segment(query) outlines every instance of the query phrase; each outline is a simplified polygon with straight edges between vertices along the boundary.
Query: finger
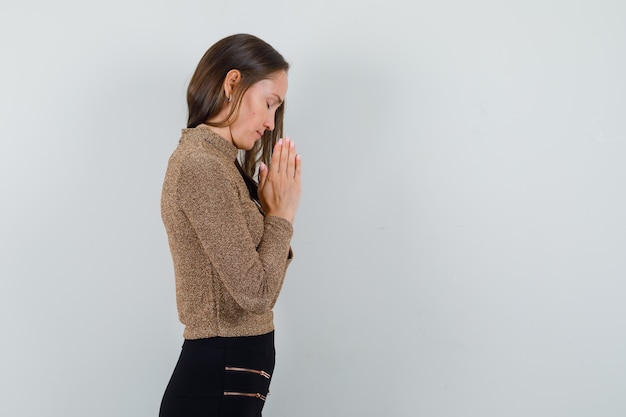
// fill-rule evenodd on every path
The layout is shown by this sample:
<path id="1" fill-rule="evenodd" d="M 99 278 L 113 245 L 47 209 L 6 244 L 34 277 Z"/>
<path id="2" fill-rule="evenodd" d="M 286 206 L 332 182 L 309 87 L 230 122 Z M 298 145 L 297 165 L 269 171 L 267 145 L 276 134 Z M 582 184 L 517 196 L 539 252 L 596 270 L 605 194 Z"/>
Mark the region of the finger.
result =
<path id="1" fill-rule="evenodd" d="M 298 154 L 294 159 L 295 159 L 295 173 L 294 177 L 297 183 L 298 182 L 299 183 L 301 179 L 301 165 L 302 167 L 301 155 Z"/>
<path id="2" fill-rule="evenodd" d="M 282 174 L 286 174 L 287 168 L 288 167 L 289 149 L 291 142 L 290 138 L 286 137 L 281 150 L 279 172 Z"/>
<path id="3" fill-rule="evenodd" d="M 274 148 L 271 162 L 270 169 L 273 173 L 278 174 L 280 166 L 281 152 L 282 152 L 283 144 L 283 139 L 279 139 L 275 145 Z"/>
<path id="4" fill-rule="evenodd" d="M 295 173 L 296 155 L 296 149 L 295 142 L 291 141 L 290 144 L 289 148 L 289 152 L 287 166 L 287 174 L 288 178 L 294 178 Z"/>

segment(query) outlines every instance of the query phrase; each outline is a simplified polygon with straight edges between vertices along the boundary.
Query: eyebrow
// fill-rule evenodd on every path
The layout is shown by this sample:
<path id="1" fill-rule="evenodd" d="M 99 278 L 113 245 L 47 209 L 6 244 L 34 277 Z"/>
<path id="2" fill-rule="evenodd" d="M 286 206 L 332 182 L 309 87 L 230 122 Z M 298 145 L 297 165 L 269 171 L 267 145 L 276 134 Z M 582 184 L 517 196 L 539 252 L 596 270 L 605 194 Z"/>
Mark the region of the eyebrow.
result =
<path id="1" fill-rule="evenodd" d="M 277 94 L 273 93 L 273 94 L 278 100 L 281 105 L 284 101 L 278 94 Z"/>

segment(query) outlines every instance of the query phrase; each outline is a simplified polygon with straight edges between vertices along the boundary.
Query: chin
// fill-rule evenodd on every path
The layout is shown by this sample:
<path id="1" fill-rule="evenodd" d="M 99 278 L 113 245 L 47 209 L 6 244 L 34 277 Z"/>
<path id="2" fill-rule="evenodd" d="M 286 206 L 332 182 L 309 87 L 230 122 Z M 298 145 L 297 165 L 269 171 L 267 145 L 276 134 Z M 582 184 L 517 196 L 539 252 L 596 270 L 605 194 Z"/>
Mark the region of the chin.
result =
<path id="1" fill-rule="evenodd" d="M 260 138 L 258 139 L 254 139 L 249 145 L 246 149 L 246 150 L 250 150 L 254 148 L 254 146 L 258 143 L 256 142 L 260 142 L 261 139 Z"/>
<path id="2" fill-rule="evenodd" d="M 250 144 L 246 144 L 241 146 L 237 146 L 237 149 L 243 151 L 249 151 L 253 149 L 254 145 L 254 143 Z"/>
<path id="3" fill-rule="evenodd" d="M 236 143 L 235 145 L 238 150 L 248 151 L 252 149 L 253 149 L 254 146 L 256 142 L 256 140 L 252 140 L 254 141 L 250 141 L 241 143 Z"/>

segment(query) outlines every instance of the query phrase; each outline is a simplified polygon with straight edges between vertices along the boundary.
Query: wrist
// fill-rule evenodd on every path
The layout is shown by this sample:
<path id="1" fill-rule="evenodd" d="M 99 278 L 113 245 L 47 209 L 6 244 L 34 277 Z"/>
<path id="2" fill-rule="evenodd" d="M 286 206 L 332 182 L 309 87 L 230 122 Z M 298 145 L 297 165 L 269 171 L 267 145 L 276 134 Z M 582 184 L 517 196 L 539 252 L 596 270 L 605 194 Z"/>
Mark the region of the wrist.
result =
<path id="1" fill-rule="evenodd" d="M 288 221 L 293 224 L 295 215 L 291 214 L 285 212 L 271 211 L 266 213 L 266 217 L 272 217 L 270 216 L 282 218 Z"/>

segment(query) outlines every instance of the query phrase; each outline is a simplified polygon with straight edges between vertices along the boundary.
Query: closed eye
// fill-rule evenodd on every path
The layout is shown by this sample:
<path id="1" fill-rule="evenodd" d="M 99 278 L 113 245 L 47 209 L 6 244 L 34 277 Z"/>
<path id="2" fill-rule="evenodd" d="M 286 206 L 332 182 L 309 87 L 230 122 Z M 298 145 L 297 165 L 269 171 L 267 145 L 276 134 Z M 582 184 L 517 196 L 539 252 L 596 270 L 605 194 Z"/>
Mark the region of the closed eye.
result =
<path id="1" fill-rule="evenodd" d="M 279 96 L 277 94 L 273 94 L 272 97 L 275 97 L 275 101 L 273 98 L 271 101 L 266 101 L 267 108 L 270 109 L 271 107 L 275 107 L 277 108 L 281 106 L 284 100 Z"/>

